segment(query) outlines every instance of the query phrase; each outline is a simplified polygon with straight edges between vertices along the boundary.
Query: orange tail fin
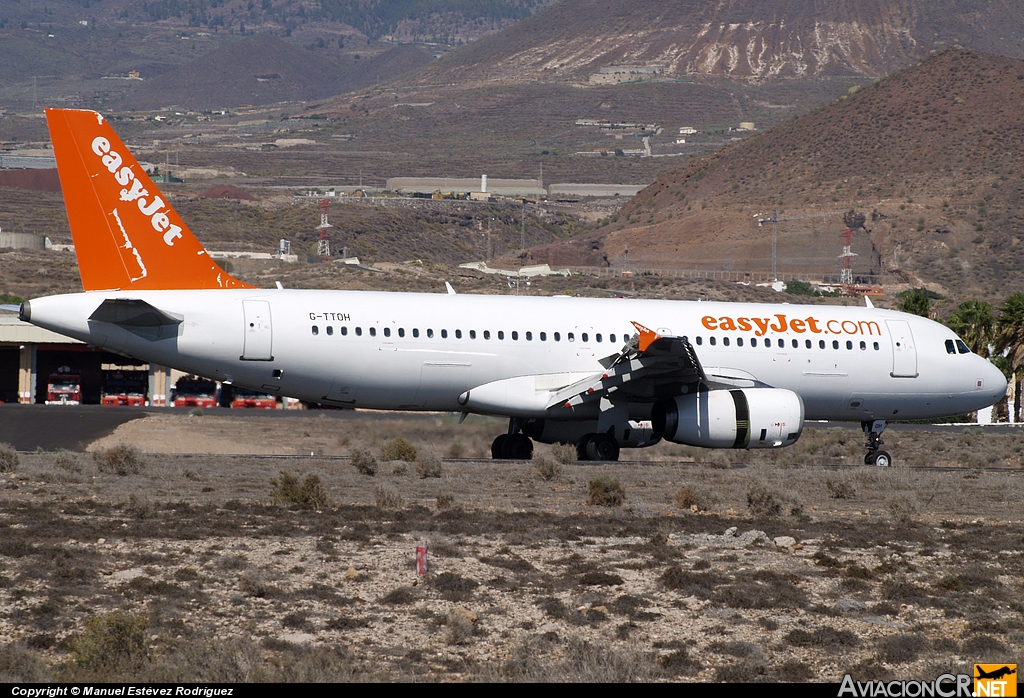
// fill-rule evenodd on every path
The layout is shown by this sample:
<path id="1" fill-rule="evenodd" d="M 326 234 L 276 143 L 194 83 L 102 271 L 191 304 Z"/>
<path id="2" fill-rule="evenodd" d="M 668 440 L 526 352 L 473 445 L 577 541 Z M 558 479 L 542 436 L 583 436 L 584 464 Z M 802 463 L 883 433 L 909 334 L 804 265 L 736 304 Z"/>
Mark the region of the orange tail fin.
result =
<path id="1" fill-rule="evenodd" d="M 83 110 L 47 109 L 46 114 L 84 290 L 137 289 L 142 290 L 240 288 L 252 287 L 229 275 L 209 257 L 205 250 L 103 117 L 96 112 Z"/>

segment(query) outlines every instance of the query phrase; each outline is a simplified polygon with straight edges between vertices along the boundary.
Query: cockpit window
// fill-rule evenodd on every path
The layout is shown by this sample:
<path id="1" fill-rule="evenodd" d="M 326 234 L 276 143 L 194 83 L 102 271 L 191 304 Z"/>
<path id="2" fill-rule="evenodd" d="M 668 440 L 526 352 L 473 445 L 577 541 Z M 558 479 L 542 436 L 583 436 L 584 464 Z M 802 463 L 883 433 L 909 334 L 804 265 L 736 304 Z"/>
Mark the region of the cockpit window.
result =
<path id="1" fill-rule="evenodd" d="M 956 350 L 954 340 L 948 338 L 945 342 L 945 347 L 948 354 L 956 355 Z"/>
<path id="2" fill-rule="evenodd" d="M 961 340 L 957 338 L 956 344 L 960 354 L 968 354 L 972 352 L 967 345 Z"/>

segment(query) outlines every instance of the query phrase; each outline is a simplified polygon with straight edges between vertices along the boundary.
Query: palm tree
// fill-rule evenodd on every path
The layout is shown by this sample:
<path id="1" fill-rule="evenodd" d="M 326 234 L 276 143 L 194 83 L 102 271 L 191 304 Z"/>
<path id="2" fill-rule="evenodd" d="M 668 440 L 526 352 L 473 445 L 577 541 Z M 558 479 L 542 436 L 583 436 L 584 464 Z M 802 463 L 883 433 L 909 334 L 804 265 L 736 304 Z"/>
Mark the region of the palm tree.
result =
<path id="1" fill-rule="evenodd" d="M 901 294 L 898 309 L 903 312 L 918 315 L 924 317 L 929 317 L 930 311 L 931 298 L 921 289 L 914 288 Z"/>
<path id="2" fill-rule="evenodd" d="M 995 338 L 996 349 L 1008 359 L 1013 373 L 1014 389 L 1014 421 L 1020 422 L 1021 410 L 1021 373 L 1024 368 L 1024 293 L 1016 292 L 1007 297 L 1000 309 Z"/>
<path id="3" fill-rule="evenodd" d="M 983 300 L 971 299 L 961 303 L 958 308 L 948 319 L 946 323 L 948 327 L 961 337 L 968 346 L 975 354 L 987 358 L 990 354 L 989 347 L 993 340 L 994 319 L 992 306 Z"/>

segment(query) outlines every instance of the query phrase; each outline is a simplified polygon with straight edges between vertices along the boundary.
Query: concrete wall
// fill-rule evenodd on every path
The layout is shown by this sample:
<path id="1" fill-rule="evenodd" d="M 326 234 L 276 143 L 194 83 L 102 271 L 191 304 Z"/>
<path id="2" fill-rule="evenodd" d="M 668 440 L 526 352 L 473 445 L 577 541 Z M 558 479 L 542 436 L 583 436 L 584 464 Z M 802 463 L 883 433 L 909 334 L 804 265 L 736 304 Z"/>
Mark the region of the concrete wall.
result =
<path id="1" fill-rule="evenodd" d="M 29 249 L 36 249 L 41 250 L 45 249 L 45 238 L 37 235 L 24 233 L 18 233 L 0 232 L 0 248 Z"/>

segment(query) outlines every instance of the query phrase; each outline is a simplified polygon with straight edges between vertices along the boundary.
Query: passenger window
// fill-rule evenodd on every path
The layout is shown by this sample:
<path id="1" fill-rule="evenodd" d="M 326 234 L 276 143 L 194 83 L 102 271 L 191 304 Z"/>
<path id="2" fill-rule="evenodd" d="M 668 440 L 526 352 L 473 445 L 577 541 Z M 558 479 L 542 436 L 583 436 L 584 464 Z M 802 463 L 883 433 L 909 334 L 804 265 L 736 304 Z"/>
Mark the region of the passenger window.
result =
<path id="1" fill-rule="evenodd" d="M 441 329 L 440 334 L 442 339 L 447 339 L 448 337 L 448 331 L 445 329 Z"/>
<path id="2" fill-rule="evenodd" d="M 518 332 L 516 331 L 512 331 L 511 334 L 511 339 L 514 341 L 518 341 Z"/>
<path id="3" fill-rule="evenodd" d="M 502 331 L 498 331 L 497 334 L 497 338 L 500 340 L 504 340 L 504 332 Z"/>
<path id="4" fill-rule="evenodd" d="M 614 333 L 609 335 L 609 341 L 612 343 L 616 343 L 616 336 Z"/>
<path id="5" fill-rule="evenodd" d="M 376 328 L 374 327 L 370 327 L 369 329 L 369 333 L 371 337 L 375 337 L 376 335 Z"/>
<path id="6" fill-rule="evenodd" d="M 341 326 L 340 331 L 341 335 L 343 336 L 347 336 L 348 332 L 348 330 L 347 326 Z"/>
<path id="7" fill-rule="evenodd" d="M 357 336 L 362 336 L 362 328 L 357 326 L 355 329 L 355 332 Z"/>
<path id="8" fill-rule="evenodd" d="M 847 340 L 846 343 L 846 347 L 848 350 L 852 350 L 853 348 L 853 342 L 849 340 Z"/>
<path id="9" fill-rule="evenodd" d="M 737 338 L 737 346 L 739 347 L 743 347 L 744 345 L 744 341 L 742 337 L 738 337 L 740 338 Z"/>
<path id="10" fill-rule="evenodd" d="M 709 343 L 711 346 L 715 346 L 716 344 L 716 340 L 715 336 L 711 336 L 709 339 Z"/>
<path id="11" fill-rule="evenodd" d="M 575 342 L 574 333 L 569 332 L 571 333 L 567 333 L 567 340 L 570 342 Z"/>
<path id="12" fill-rule="evenodd" d="M 778 339 L 777 341 L 779 349 L 780 348 L 785 348 L 785 343 L 784 339 Z"/>
<path id="13" fill-rule="evenodd" d="M 313 335 L 315 336 L 319 334 L 319 330 L 318 326 L 314 325 L 311 329 Z"/>
<path id="14" fill-rule="evenodd" d="M 456 330 L 455 331 L 455 335 L 456 339 L 461 339 L 462 337 L 462 331 L 458 329 Z"/>
<path id="15" fill-rule="evenodd" d="M 329 337 L 333 335 L 333 326 L 327 326 L 326 329 L 326 333 Z"/>
<path id="16" fill-rule="evenodd" d="M 595 335 L 596 342 L 601 343 L 602 341 L 602 335 L 599 333 Z"/>
<path id="17" fill-rule="evenodd" d="M 878 351 L 880 349 L 879 344 L 878 342 L 874 342 L 873 345 L 874 350 Z"/>
<path id="18" fill-rule="evenodd" d="M 832 348 L 835 350 L 839 350 L 839 341 L 837 340 L 833 340 L 832 344 Z"/>
<path id="19" fill-rule="evenodd" d="M 860 349 L 862 350 L 866 350 L 867 346 L 865 341 L 860 341 Z"/>
<path id="20" fill-rule="evenodd" d="M 390 337 L 391 333 L 390 327 L 386 327 L 383 329 L 383 333 L 385 337 Z"/>
<path id="21" fill-rule="evenodd" d="M 426 331 L 426 337 L 428 338 L 432 338 L 434 337 L 434 333 L 433 329 L 429 328 Z"/>
<path id="22" fill-rule="evenodd" d="M 559 332 L 555 332 L 554 334 L 553 332 L 553 338 L 556 342 L 560 341 L 560 334 Z"/>
<path id="23" fill-rule="evenodd" d="M 799 348 L 799 344 L 798 340 L 794 339 L 793 338 L 791 342 L 792 348 L 796 349 Z"/>
<path id="24" fill-rule="evenodd" d="M 698 346 L 702 345 L 702 338 L 701 336 L 697 336 L 696 339 L 696 343 Z"/>
<path id="25" fill-rule="evenodd" d="M 724 337 L 723 340 L 723 345 L 726 346 L 730 346 L 730 341 L 729 337 Z"/>
<path id="26" fill-rule="evenodd" d="M 405 337 L 405 332 L 404 328 L 399 328 L 398 331 L 398 335 L 401 339 Z"/>
<path id="27" fill-rule="evenodd" d="M 532 332 L 528 331 L 525 333 L 525 337 L 527 341 L 532 341 Z"/>
<path id="28" fill-rule="evenodd" d="M 970 349 L 967 346 L 962 340 L 957 339 L 956 342 L 958 348 L 961 354 L 966 354 L 971 353 Z"/>
<path id="29" fill-rule="evenodd" d="M 752 347 L 756 347 L 758 346 L 757 339 L 755 338 L 751 338 L 751 345 Z"/>
<path id="30" fill-rule="evenodd" d="M 490 340 L 491 336 L 489 330 L 485 330 L 484 332 L 483 330 L 483 338 L 486 340 Z"/>
<path id="31" fill-rule="evenodd" d="M 805 348 L 810 349 L 813 347 L 812 341 L 808 339 L 809 340 L 805 340 Z"/>
<path id="32" fill-rule="evenodd" d="M 581 336 L 581 341 L 585 343 L 589 342 L 589 340 L 588 333 L 582 333 Z"/>
<path id="33" fill-rule="evenodd" d="M 419 329 L 414 327 L 412 331 L 412 336 L 417 339 L 420 335 Z"/>
<path id="34" fill-rule="evenodd" d="M 953 340 L 948 338 L 945 342 L 945 347 L 948 354 L 956 355 L 956 348 Z"/>
<path id="35" fill-rule="evenodd" d="M 819 340 L 819 349 L 824 349 L 826 348 L 826 344 L 825 340 Z"/>
<path id="36" fill-rule="evenodd" d="M 476 340 L 476 331 L 474 330 L 470 330 L 469 333 L 469 338 L 472 339 Z"/>
<path id="37" fill-rule="evenodd" d="M 540 332 L 539 335 L 540 341 L 545 341 L 547 340 L 547 336 L 545 332 Z"/>

